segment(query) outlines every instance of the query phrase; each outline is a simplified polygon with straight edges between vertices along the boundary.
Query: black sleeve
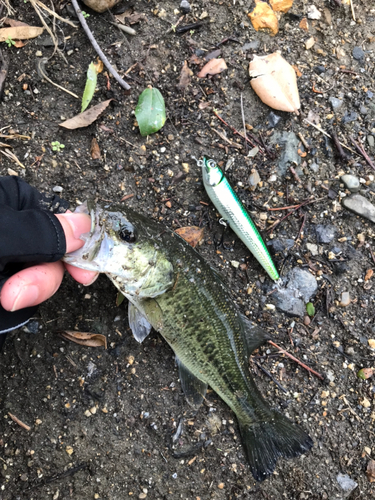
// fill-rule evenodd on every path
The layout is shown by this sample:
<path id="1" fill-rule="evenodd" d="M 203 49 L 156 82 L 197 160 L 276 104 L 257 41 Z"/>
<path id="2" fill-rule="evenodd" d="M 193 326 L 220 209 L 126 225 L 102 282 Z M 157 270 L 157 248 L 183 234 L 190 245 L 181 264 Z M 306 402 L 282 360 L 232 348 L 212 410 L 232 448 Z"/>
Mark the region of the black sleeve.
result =
<path id="1" fill-rule="evenodd" d="M 56 196 L 49 197 L 44 195 L 16 176 L 0 177 L 0 290 L 6 279 L 23 268 L 25 263 L 38 262 L 53 262 L 61 259 L 66 250 L 65 236 L 61 225 L 54 214 L 65 212 L 69 205 L 66 201 Z M 26 322 L 35 311 L 35 307 L 12 313 L 5 311 L 0 305 L 0 333 L 10 330 Z"/>

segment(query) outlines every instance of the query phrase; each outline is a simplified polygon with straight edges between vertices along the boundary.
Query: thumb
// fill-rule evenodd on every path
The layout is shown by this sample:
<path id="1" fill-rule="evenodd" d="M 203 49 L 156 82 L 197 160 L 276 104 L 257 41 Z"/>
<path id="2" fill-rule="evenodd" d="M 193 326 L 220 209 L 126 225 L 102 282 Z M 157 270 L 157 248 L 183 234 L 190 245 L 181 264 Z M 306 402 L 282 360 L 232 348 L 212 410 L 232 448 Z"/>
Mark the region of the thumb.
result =
<path id="1" fill-rule="evenodd" d="M 79 213 L 66 213 L 62 214 L 56 215 L 64 231 L 66 240 L 66 252 L 68 253 L 76 250 L 82 247 L 84 243 L 80 238 L 81 235 L 90 231 L 91 225 L 91 220 L 90 216 L 85 214 Z"/>

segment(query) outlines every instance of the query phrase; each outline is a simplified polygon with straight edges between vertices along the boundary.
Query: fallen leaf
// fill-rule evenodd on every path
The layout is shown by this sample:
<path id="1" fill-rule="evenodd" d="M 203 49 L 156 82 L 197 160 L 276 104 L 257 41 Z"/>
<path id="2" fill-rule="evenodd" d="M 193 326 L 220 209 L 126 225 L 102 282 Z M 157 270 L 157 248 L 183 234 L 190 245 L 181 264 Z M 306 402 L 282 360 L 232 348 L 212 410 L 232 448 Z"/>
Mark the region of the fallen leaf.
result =
<path id="1" fill-rule="evenodd" d="M 179 89 L 184 90 L 185 90 L 190 83 L 190 78 L 193 74 L 193 73 L 187 64 L 187 61 L 185 60 L 181 71 L 180 78 L 178 86 Z"/>
<path id="2" fill-rule="evenodd" d="M 359 371 L 357 374 L 358 377 L 364 380 L 366 380 L 371 377 L 372 377 L 374 373 L 374 369 L 372 368 L 364 368 L 360 370 Z"/>
<path id="3" fill-rule="evenodd" d="M 9 18 L 5 18 L 4 20 L 4 24 L 9 26 L 12 27 L 25 26 L 29 26 L 28 24 L 17 20 L 14 20 Z"/>
<path id="4" fill-rule="evenodd" d="M 315 43 L 315 39 L 313 36 L 309 38 L 305 43 L 305 48 L 308 50 L 313 47 L 313 46 Z"/>
<path id="5" fill-rule="evenodd" d="M 112 100 L 113 99 L 109 99 L 100 103 L 85 111 L 59 124 L 59 126 L 69 129 L 73 130 L 79 128 L 86 127 L 93 123 L 99 116 L 107 107 Z"/>
<path id="6" fill-rule="evenodd" d="M 299 26 L 300 28 L 307 32 L 309 30 L 309 26 L 308 21 L 306 17 L 305 17 L 300 21 Z"/>
<path id="7" fill-rule="evenodd" d="M 210 106 L 210 103 L 208 102 L 200 102 L 198 106 L 199 109 L 202 110 Z"/>
<path id="8" fill-rule="evenodd" d="M 105 336 L 101 334 L 96 334 L 87 332 L 83 332 L 73 331 L 66 330 L 58 332 L 66 339 L 78 344 L 90 347 L 97 347 L 104 346 L 107 350 L 107 340 Z"/>
<path id="9" fill-rule="evenodd" d="M 95 137 L 92 140 L 91 145 L 90 152 L 92 159 L 99 159 L 101 158 L 101 154 L 99 146 L 97 141 Z"/>
<path id="10" fill-rule="evenodd" d="M 200 58 L 195 54 L 194 54 L 190 57 L 189 61 L 191 64 L 195 64 L 198 65 L 202 63 L 203 62 L 201 58 Z"/>
<path id="11" fill-rule="evenodd" d="M 264 103 L 273 108 L 278 110 L 298 113 L 300 106 L 300 102 L 296 74 L 292 66 L 281 56 L 279 51 L 265 56 L 260 57 L 256 56 L 249 66 L 249 74 L 252 79 L 250 83 L 256 93 Z"/>
<path id="12" fill-rule="evenodd" d="M 204 78 L 208 75 L 214 75 L 218 74 L 227 69 L 227 66 L 224 59 L 218 59 L 214 58 L 204 65 L 204 66 L 198 74 L 197 76 L 200 78 Z"/>
<path id="13" fill-rule="evenodd" d="M 299 69 L 297 65 L 292 65 L 292 66 L 296 73 L 297 77 L 301 77 L 302 76 L 302 72 Z"/>
<path id="14" fill-rule="evenodd" d="M 118 292 L 116 298 L 116 306 L 119 307 L 122 303 L 124 301 L 125 297 L 121 292 Z"/>
<path id="15" fill-rule="evenodd" d="M 365 281 L 366 281 L 370 280 L 373 275 L 374 271 L 372 269 L 368 269 L 366 273 L 365 278 L 364 277 Z"/>
<path id="16" fill-rule="evenodd" d="M 211 60 L 211 59 L 220 57 L 221 55 L 221 50 L 219 49 L 217 49 L 205 55 L 204 59 L 207 61 Z"/>
<path id="17" fill-rule="evenodd" d="M 38 36 L 43 32 L 44 28 L 39 27 L 27 26 L 15 26 L 17 27 L 1 28 L 0 31 L 0 42 L 3 42 L 10 38 L 10 39 L 15 40 L 21 40 L 30 39 L 34 38 Z"/>
<path id="18" fill-rule="evenodd" d="M 97 63 L 92 62 L 88 68 L 85 87 L 82 99 L 81 114 L 87 108 L 90 103 L 95 92 L 96 87 L 97 83 L 97 76 L 103 69 L 103 65 L 102 60 L 98 59 Z"/>
<path id="19" fill-rule="evenodd" d="M 137 105 L 135 109 L 135 114 L 142 137 L 143 136 L 147 136 L 155 133 L 163 127 L 166 120 L 166 114 L 164 98 L 158 89 L 152 87 L 148 87 L 143 91 L 139 97 Z"/>
<path id="20" fill-rule="evenodd" d="M 270 30 L 273 35 L 276 35 L 278 32 L 278 21 L 276 15 L 272 9 L 267 3 L 257 0 L 256 1 L 256 6 L 252 12 L 248 14 L 253 26 L 256 31 L 263 30 Z"/>
<path id="21" fill-rule="evenodd" d="M 374 349 L 375 347 L 375 339 L 368 339 L 368 341 L 369 347 Z"/>
<path id="22" fill-rule="evenodd" d="M 200 228 L 196 226 L 188 226 L 190 227 L 186 227 L 178 228 L 175 232 L 194 248 L 195 248 L 202 239 L 204 234 L 204 232 L 203 228 Z"/>
<path id="23" fill-rule="evenodd" d="M 281 12 L 286 13 L 292 7 L 294 0 L 269 0 L 269 2 L 272 8 L 275 12 Z"/>
<path id="24" fill-rule="evenodd" d="M 375 461 L 371 459 L 368 464 L 367 466 L 366 473 L 367 478 L 369 481 L 370 483 L 375 482 Z"/>
<path id="25" fill-rule="evenodd" d="M 18 40 L 14 43 L 14 47 L 19 48 L 21 48 L 25 46 L 26 44 L 27 46 L 27 44 L 19 40 Z"/>

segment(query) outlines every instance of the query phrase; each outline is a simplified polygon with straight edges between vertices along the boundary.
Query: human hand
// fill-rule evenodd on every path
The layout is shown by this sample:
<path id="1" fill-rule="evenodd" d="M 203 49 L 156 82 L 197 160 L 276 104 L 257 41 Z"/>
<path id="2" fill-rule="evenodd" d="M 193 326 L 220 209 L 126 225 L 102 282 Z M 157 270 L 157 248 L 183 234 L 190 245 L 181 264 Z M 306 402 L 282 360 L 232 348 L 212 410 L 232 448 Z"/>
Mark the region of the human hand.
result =
<path id="1" fill-rule="evenodd" d="M 62 281 L 65 268 L 77 282 L 88 286 L 96 280 L 98 273 L 91 271 L 86 271 L 58 261 L 56 262 L 42 263 L 28 267 L 16 273 L 7 280 L 1 289 L 0 302 L 4 309 L 11 312 L 28 307 L 36 306 L 51 297 L 58 289 Z M 83 214 L 66 213 L 57 215 L 56 216 L 62 226 L 65 235 L 66 243 L 66 253 L 79 249 L 85 243 L 79 238 L 81 234 L 89 232 L 91 224 L 90 216 Z"/>

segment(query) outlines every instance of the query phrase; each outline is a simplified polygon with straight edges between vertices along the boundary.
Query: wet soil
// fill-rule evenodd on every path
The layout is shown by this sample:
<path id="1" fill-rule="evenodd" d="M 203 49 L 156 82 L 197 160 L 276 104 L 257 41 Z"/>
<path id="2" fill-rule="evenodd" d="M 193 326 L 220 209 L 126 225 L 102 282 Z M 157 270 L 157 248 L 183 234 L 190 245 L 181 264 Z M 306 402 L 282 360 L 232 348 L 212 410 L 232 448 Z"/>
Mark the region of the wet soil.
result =
<path id="1" fill-rule="evenodd" d="M 374 224 L 347 211 L 339 203 L 345 192 L 338 176 L 349 171 L 361 179 L 362 193 L 374 202 L 374 172 L 361 155 L 348 152 L 350 162 L 341 160 L 331 141 L 303 121 L 306 117 L 328 130 L 335 125 L 341 141 L 353 150 L 349 135 L 361 141 L 372 159 L 371 134 L 375 135 L 375 105 L 368 92 L 374 92 L 375 11 L 372 0 L 353 0 L 356 22 L 349 7 L 319 0 L 313 2 L 323 15 L 319 21 L 309 20 L 308 32 L 298 27 L 310 2 L 296 0 L 288 14 L 281 16 L 279 33 L 274 37 L 254 31 L 246 14 L 254 7 L 252 1 L 203 1 L 194 3 L 191 13 L 179 22 L 180 27 L 203 18 L 203 26 L 180 35 L 169 29 L 180 19 L 177 2 L 133 1 L 131 6 L 146 18 L 135 26 L 136 36 L 126 37 L 111 24 L 111 15 L 89 12 L 88 22 L 107 56 L 132 87 L 129 94 L 101 73 L 93 104 L 112 98 L 109 108 L 90 127 L 67 132 L 57 124 L 79 112 L 80 102 L 39 77 L 37 64 L 41 57 L 52 57 L 53 50 L 45 34 L 20 49 L 0 47 L 9 59 L 9 72 L 0 109 L 0 126 L 30 137 L 26 140 L 8 140 L 25 169 L 0 154 L 0 175 L 15 172 L 34 186 L 49 193 L 55 187 L 74 207 L 90 197 L 107 204 L 132 194 L 124 203 L 172 228 L 194 225 L 203 227 L 206 233 L 199 251 L 215 269 L 222 271 L 241 310 L 271 332 L 277 342 L 326 377 L 324 383 L 269 346 L 260 349 L 255 358 L 287 390 L 286 394 L 252 363 L 253 374 L 263 394 L 274 406 L 309 431 L 315 446 L 306 456 L 279 462 L 274 475 L 261 484 L 255 482 L 247 466 L 234 413 L 211 391 L 205 403 L 195 415 L 184 400 L 172 351 L 155 331 L 140 345 L 133 339 L 127 321 L 127 305 L 116 306 L 116 289 L 104 276 L 87 289 L 67 277 L 57 294 L 43 306 L 27 328 L 8 334 L 0 365 L 0 499 L 159 499 L 338 499 L 346 496 L 337 481 L 337 474 L 346 474 L 359 484 L 350 498 L 374 499 L 375 489 L 366 476 L 366 467 L 375 453 L 373 379 L 359 380 L 357 370 L 374 366 L 375 356 L 367 341 L 375 337 L 373 279 L 364 280 L 367 271 L 374 268 Z M 202 185 L 200 172 L 191 156 L 209 155 L 227 167 L 226 174 L 267 240 L 295 239 L 294 246 L 273 256 L 282 277 L 295 266 L 309 270 L 318 280 L 313 321 L 289 316 L 271 308 L 270 279 L 229 229 L 224 235 L 224 246 L 216 247 L 223 229 Z M 278 51 L 301 72 L 298 82 L 302 104 L 301 117 L 275 111 L 281 119 L 274 129 L 270 109 L 256 97 L 249 85 L 248 65 L 253 56 Z M 97 57 L 82 30 L 57 22 L 56 35 L 65 40 L 64 59 L 56 54 L 44 67 L 51 80 L 82 96 L 88 64 Z M 165 99 L 168 117 L 162 130 L 149 138 L 141 138 L 133 113 L 139 94 L 148 84 L 159 88 Z M 218 48 L 229 69 L 220 75 L 204 79 L 193 76 L 186 90 L 177 89 L 182 64 L 194 54 L 202 58 Z M 271 140 L 276 131 L 302 133 L 311 146 L 308 151 L 299 143 L 299 178 L 278 168 L 282 148 Z M 82 347 L 63 339 L 57 332 L 74 329 L 105 334 L 108 349 Z M 241 94 L 247 131 L 266 145 L 255 157 L 247 156 L 252 147 L 216 118 L 215 109 L 235 129 L 242 132 Z M 15 18 L 33 25 L 41 24 L 30 3 L 14 1 Z M 317 242 L 316 224 L 334 225 L 338 231 L 330 244 Z M 266 209 L 296 205 L 310 198 L 317 201 L 295 211 L 269 231 L 269 227 L 290 211 L 270 211 Z M 248 188 L 251 168 L 258 170 L 262 182 L 254 192 Z M 93 137 L 98 141 L 102 158 L 93 160 L 89 151 Z M 328 98 L 341 98 L 343 107 L 333 112 Z M 340 306 L 341 294 L 349 290 L 351 302 L 347 307 Z M 9 417 L 10 412 L 31 428 L 28 432 Z M 51 150 L 53 140 L 66 146 L 59 154 Z M 365 51 L 362 60 L 352 58 L 355 46 Z M 316 45 L 306 51 L 304 42 L 314 36 Z M 202 65 L 189 64 L 195 75 Z M 343 119 L 349 113 L 356 113 L 354 121 Z M 311 252 L 311 243 L 319 248 L 315 257 Z"/>

